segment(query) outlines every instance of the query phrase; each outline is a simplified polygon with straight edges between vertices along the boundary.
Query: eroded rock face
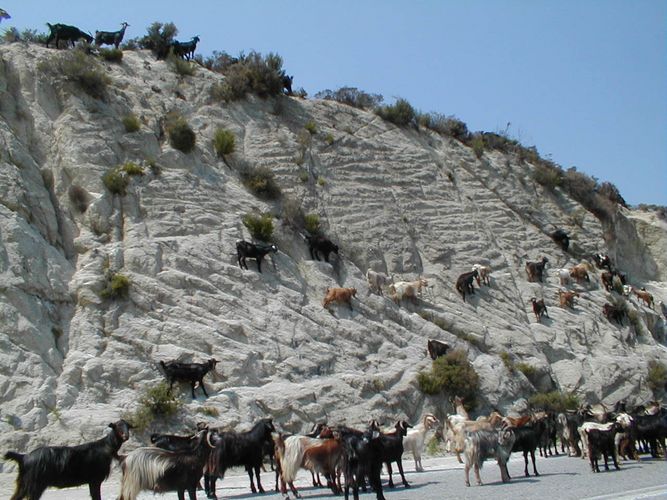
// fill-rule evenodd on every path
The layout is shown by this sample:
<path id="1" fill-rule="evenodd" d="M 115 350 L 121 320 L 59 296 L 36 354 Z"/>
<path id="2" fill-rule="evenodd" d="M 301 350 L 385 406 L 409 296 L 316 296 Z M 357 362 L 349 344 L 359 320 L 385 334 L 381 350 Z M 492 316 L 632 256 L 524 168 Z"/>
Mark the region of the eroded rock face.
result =
<path id="1" fill-rule="evenodd" d="M 587 212 L 578 226 L 568 224 L 580 206 L 561 192 L 549 193 L 531 180 L 531 164 L 491 151 L 478 160 L 467 146 L 429 131 L 398 128 L 374 115 L 335 102 L 253 98 L 229 105 L 210 101 L 210 88 L 223 77 L 198 68 L 196 76 L 181 79 L 145 52 L 125 52 L 122 64 L 103 66 L 111 81 L 106 101 L 93 99 L 74 86 L 44 73 L 39 67 L 60 53 L 32 45 L 2 45 L 0 145 L 0 288 L 0 385 L 2 445 L 24 449 L 44 442 L 63 443 L 99 436 L 99 427 L 136 409 L 140 392 L 162 380 L 157 361 L 177 358 L 186 361 L 220 360 L 215 374 L 204 379 L 210 397 L 193 400 L 183 385 L 184 410 L 177 420 L 154 425 L 177 429 L 206 417 L 228 427 L 245 425 L 268 414 L 287 430 L 300 431 L 317 420 L 358 424 L 372 418 L 417 420 L 423 411 L 450 412 L 446 398 L 426 398 L 417 389 L 416 374 L 432 364 L 425 354 L 427 338 L 437 338 L 465 351 L 480 375 L 483 394 L 479 410 L 511 409 L 513 402 L 537 389 L 574 391 L 593 402 L 651 398 L 645 379 L 647 361 L 666 359 L 664 318 L 630 298 L 636 317 L 635 326 L 609 324 L 600 311 L 608 298 L 594 271 L 591 284 L 572 284 L 582 295 L 573 311 L 557 307 L 559 283 L 552 269 L 578 264 L 579 259 L 562 252 L 548 236 L 555 226 L 567 230 L 581 255 L 609 250 L 600 222 Z M 245 272 L 236 263 L 235 241 L 250 237 L 240 221 L 243 214 L 254 210 L 280 213 L 286 199 L 298 200 L 305 212 L 319 214 L 325 233 L 341 247 L 331 264 L 311 260 L 301 235 L 277 218 L 274 240 L 281 252 L 266 260 L 260 275 L 253 260 Z M 665 299 L 665 231 L 661 221 L 625 212 L 613 248 L 633 283 Z M 430 284 L 419 301 L 399 304 L 369 292 L 363 273 L 370 267 L 391 274 L 396 281 L 425 277 Z M 263 202 L 244 188 L 237 171 L 243 163 L 271 168 L 283 192 L 283 202 Z M 161 135 L 159 124 L 168 111 L 180 111 L 197 133 L 197 146 L 189 155 L 171 148 Z M 455 279 L 476 262 L 492 266 L 492 282 L 464 303 L 454 288 Z M 112 195 L 100 180 L 105 172 L 128 161 L 146 165 L 145 175 L 132 177 L 126 196 Z M 224 164 L 211 148 L 213 135 L 220 126 L 235 133 L 237 149 Z M 320 305 L 327 286 L 356 287 L 353 308 Z M 100 296 L 113 272 L 120 272 L 131 279 L 129 298 L 114 300 Z M 524 269 L 526 260 L 549 259 L 545 283 L 528 283 Z M 302 147 L 297 138 L 308 120 L 318 124 L 301 166 L 294 163 Z M 500 353 L 535 367 L 534 381 L 504 365 Z M 544 298 L 551 318 L 536 323 L 529 298 Z M 126 133 L 120 119 L 131 111 L 143 122 L 139 132 Z"/>

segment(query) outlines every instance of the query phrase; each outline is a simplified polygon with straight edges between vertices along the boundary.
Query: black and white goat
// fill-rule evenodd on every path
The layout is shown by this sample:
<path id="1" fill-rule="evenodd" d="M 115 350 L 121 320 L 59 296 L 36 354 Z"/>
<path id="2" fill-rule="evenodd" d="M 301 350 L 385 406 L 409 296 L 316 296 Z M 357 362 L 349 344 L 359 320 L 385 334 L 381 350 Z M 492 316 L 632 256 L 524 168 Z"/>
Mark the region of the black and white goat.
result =
<path id="1" fill-rule="evenodd" d="M 170 361 L 166 363 L 160 360 L 160 365 L 170 382 L 170 390 L 175 381 L 183 381 L 191 383 L 192 398 L 194 399 L 195 395 L 194 391 L 197 383 L 199 384 L 205 396 L 208 397 L 203 381 L 203 377 L 210 371 L 214 370 L 217 360 L 212 358 L 205 363 L 183 363 L 175 361 Z"/>
<path id="2" fill-rule="evenodd" d="M 128 440 L 130 425 L 122 419 L 108 425 L 112 430 L 104 437 L 99 440 L 71 447 L 66 446 L 40 447 L 25 455 L 11 451 L 5 454 L 5 459 L 15 461 L 18 465 L 19 471 L 16 483 L 16 490 L 11 500 L 38 500 L 48 487 L 64 488 L 88 484 L 90 495 L 93 500 L 101 500 L 101 484 L 109 475 L 112 458 L 118 459 L 118 451 L 123 443 Z"/>
<path id="3" fill-rule="evenodd" d="M 213 447 L 209 437 L 209 433 L 206 429 L 197 433 L 196 444 L 191 451 L 175 452 L 155 447 L 145 447 L 136 449 L 129 453 L 121 463 L 122 473 L 121 492 L 119 500 L 135 500 L 140 492 L 148 490 L 157 493 L 172 491 L 177 491 L 179 500 L 185 500 L 185 492 L 188 492 L 190 500 L 196 500 L 196 490 L 203 473 L 204 466 Z"/>
<path id="4" fill-rule="evenodd" d="M 274 244 L 256 244 L 242 240 L 236 242 L 237 256 L 239 267 L 249 270 L 245 259 L 249 258 L 256 259 L 258 270 L 261 274 L 261 264 L 264 257 L 271 252 L 276 253 L 278 250 Z"/>
<path id="5" fill-rule="evenodd" d="M 120 24 L 122 26 L 121 30 L 112 32 L 104 31 L 95 31 L 95 45 L 99 46 L 103 45 L 114 45 L 117 50 L 124 37 L 125 31 L 129 25 L 126 21 Z"/>

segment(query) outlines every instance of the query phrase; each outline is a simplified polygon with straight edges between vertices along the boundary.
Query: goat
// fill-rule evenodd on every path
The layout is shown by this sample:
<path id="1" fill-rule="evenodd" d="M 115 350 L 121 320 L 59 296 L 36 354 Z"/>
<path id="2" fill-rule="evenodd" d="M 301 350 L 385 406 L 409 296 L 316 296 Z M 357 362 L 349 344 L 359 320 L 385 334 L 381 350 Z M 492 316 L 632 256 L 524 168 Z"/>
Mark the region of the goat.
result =
<path id="1" fill-rule="evenodd" d="M 377 429 L 373 428 L 362 433 L 353 429 L 339 427 L 343 443 L 343 469 L 345 477 L 345 499 L 348 500 L 350 487 L 352 490 L 354 500 L 359 500 L 359 489 L 360 483 L 365 491 L 365 478 L 368 477 L 371 486 L 376 494 L 376 500 L 385 500 L 383 493 L 382 483 L 380 477 L 382 465 L 381 455 L 382 447 L 380 440 L 380 434 Z"/>
<path id="2" fill-rule="evenodd" d="M 408 452 L 412 453 L 415 463 L 415 470 L 422 473 L 424 470 L 421 460 L 421 456 L 426 436 L 429 431 L 436 428 L 441 423 L 433 414 L 427 413 L 419 424 L 417 424 L 411 429 L 407 431 L 407 434 L 403 440 L 403 444 L 404 452 Z"/>
<path id="3" fill-rule="evenodd" d="M 590 282 L 590 278 L 588 272 L 588 270 L 584 264 L 578 264 L 573 267 L 570 271 L 570 276 L 574 278 L 580 284 L 584 279 L 586 282 Z"/>
<path id="4" fill-rule="evenodd" d="M 288 76 L 287 74 L 283 74 L 282 77 L 281 81 L 283 90 L 285 91 L 286 95 L 291 96 L 293 95 L 292 86 L 293 80 L 293 76 Z"/>
<path id="5" fill-rule="evenodd" d="M 608 271 L 603 271 L 600 276 L 601 282 L 607 292 L 611 291 L 613 288 L 613 281 L 614 275 L 612 272 Z"/>
<path id="6" fill-rule="evenodd" d="M 445 355 L 450 348 L 449 344 L 447 344 L 438 340 L 432 339 L 428 339 L 427 344 L 427 352 L 431 359 L 435 361 L 439 357 Z"/>
<path id="7" fill-rule="evenodd" d="M 279 464 L 281 481 L 281 491 L 283 495 L 287 495 L 286 486 L 287 484 L 296 497 L 300 496 L 294 484 L 298 468 L 304 468 L 311 471 L 324 474 L 333 493 L 336 494 L 340 492 L 340 485 L 336 483 L 337 469 L 343 453 L 343 446 L 339 435 L 329 439 L 321 439 L 295 435 L 285 438 L 279 433 L 274 439 Z"/>
<path id="8" fill-rule="evenodd" d="M 558 295 L 561 308 L 569 307 L 574 309 L 574 301 L 575 297 L 581 297 L 576 291 L 568 291 L 558 290 Z"/>
<path id="9" fill-rule="evenodd" d="M 599 473 L 598 456 L 599 452 L 603 455 L 605 464 L 605 470 L 609 471 L 608 462 L 608 456 L 611 455 L 615 468 L 619 470 L 616 454 L 615 439 L 615 434 L 619 432 L 621 426 L 617 423 L 613 423 L 609 430 L 589 429 L 585 431 L 589 448 L 589 458 L 592 470 Z"/>
<path id="10" fill-rule="evenodd" d="M 508 482 L 510 478 L 507 468 L 507 462 L 511 453 L 516 437 L 514 430 L 510 428 L 496 430 L 481 430 L 466 432 L 464 444 L 464 449 L 465 465 L 464 469 L 466 486 L 470 486 L 469 475 L 470 468 L 473 466 L 478 486 L 482 484 L 479 471 L 482 466 L 485 459 L 490 458 L 496 458 L 501 472 L 501 478 L 503 482 Z"/>
<path id="11" fill-rule="evenodd" d="M 651 415 L 636 415 L 634 418 L 636 422 L 636 431 L 638 440 L 642 440 L 648 443 L 652 457 L 658 457 L 658 444 L 662 445 L 664 452 L 665 450 L 664 440 L 667 436 L 667 416 L 664 411 Z M 667 452 L 664 457 L 667 459 Z"/>
<path id="12" fill-rule="evenodd" d="M 531 298 L 532 308 L 538 322 L 540 322 L 543 315 L 549 318 L 546 306 L 543 299 L 539 299 Z"/>
<path id="13" fill-rule="evenodd" d="M 403 485 L 407 488 L 410 486 L 405 478 L 402 463 L 402 455 L 404 450 L 403 443 L 403 439 L 407 434 L 407 429 L 413 427 L 405 421 L 398 421 L 395 425 L 395 431 L 391 433 L 381 433 L 380 442 L 382 450 L 381 457 L 382 461 L 386 464 L 387 472 L 389 477 L 388 486 L 393 489 L 394 485 L 392 475 L 392 470 L 391 463 L 396 461 L 399 472 L 401 476 Z"/>
<path id="14" fill-rule="evenodd" d="M 614 305 L 606 302 L 603 306 L 603 315 L 611 322 L 615 322 L 622 326 L 623 324 L 623 320 L 626 315 L 625 309 L 621 306 Z"/>
<path id="15" fill-rule="evenodd" d="M 155 447 L 148 447 L 138 448 L 130 452 L 121 463 L 122 473 L 120 500 L 135 500 L 140 492 L 146 490 L 161 493 L 171 491 L 177 491 L 179 500 L 184 500 L 186 490 L 191 500 L 196 500 L 196 490 L 203 473 L 203 469 L 213 447 L 208 430 L 206 429 L 199 432 L 196 438 L 196 443 L 192 450 L 188 451 L 175 452 Z"/>
<path id="16" fill-rule="evenodd" d="M 639 299 L 643 300 L 648 307 L 653 308 L 653 306 L 654 300 L 652 295 L 643 288 L 639 290 L 632 288 L 632 293 L 634 293 Z"/>
<path id="17" fill-rule="evenodd" d="M 474 279 L 478 278 L 479 274 L 476 268 L 472 271 L 468 272 L 462 274 L 457 278 L 455 286 L 456 290 L 460 293 L 465 303 L 465 298 L 466 294 L 471 295 L 475 293 L 474 291 L 473 280 Z"/>
<path id="18" fill-rule="evenodd" d="M 613 266 L 610 257 L 607 255 L 598 254 L 594 254 L 592 257 L 598 269 L 602 269 L 606 268 L 609 272 L 613 272 Z"/>
<path id="19" fill-rule="evenodd" d="M 153 446 L 174 452 L 191 451 L 197 444 L 198 434 L 193 434 L 185 436 L 155 433 L 150 435 L 150 441 Z M 203 428 L 199 430 L 204 430 Z"/>
<path id="20" fill-rule="evenodd" d="M 548 263 L 548 257 L 542 257 L 541 261 L 535 262 L 530 262 L 530 261 L 525 264 L 525 269 L 528 277 L 528 281 L 533 282 L 537 281 L 542 282 L 543 280 L 543 273 L 547 263 Z"/>
<path id="21" fill-rule="evenodd" d="M 113 32 L 101 31 L 96 31 L 94 39 L 97 46 L 106 45 L 114 45 L 117 50 L 123 39 L 126 29 L 129 25 L 126 21 L 120 24 L 122 26 L 121 30 Z"/>
<path id="22" fill-rule="evenodd" d="M 217 477 L 223 478 L 227 468 L 235 466 L 245 466 L 249 476 L 252 493 L 264 492 L 260 478 L 260 470 L 263 460 L 265 443 L 273 441 L 271 433 L 276 431 L 271 418 L 265 418 L 257 422 L 250 431 L 240 433 L 232 432 L 221 433 L 211 458 L 211 465 L 212 475 L 204 475 L 206 495 L 210 498 L 215 498 L 216 484 Z M 253 480 L 253 470 L 257 481 L 257 490 Z"/>
<path id="23" fill-rule="evenodd" d="M 108 425 L 112 429 L 106 436 L 98 440 L 71 447 L 66 446 L 40 447 L 27 454 L 10 451 L 5 454 L 5 459 L 16 461 L 19 470 L 16 482 L 16 489 L 11 500 L 20 500 L 24 498 L 31 500 L 38 500 L 48 487 L 64 488 L 88 484 L 91 500 L 101 500 L 101 484 L 109 476 L 112 458 L 118 459 L 118 451 L 123 443 L 129 439 L 130 424 L 122 419 Z"/>
<path id="24" fill-rule="evenodd" d="M 331 288 L 327 288 L 324 299 L 322 304 L 325 309 L 331 302 L 347 303 L 351 311 L 352 307 L 351 299 L 355 296 L 357 291 L 356 288 L 346 288 L 335 287 Z"/>
<path id="25" fill-rule="evenodd" d="M 258 270 L 261 274 L 261 263 L 264 257 L 270 252 L 277 253 L 278 249 L 274 244 L 256 244 L 242 240 L 236 241 L 237 258 L 239 267 L 249 270 L 245 259 L 249 258 L 256 259 Z"/>
<path id="26" fill-rule="evenodd" d="M 55 47 L 58 48 L 58 44 L 61 40 L 72 43 L 73 46 L 77 40 L 84 39 L 88 43 L 93 43 L 93 37 L 74 26 L 67 25 L 58 23 L 54 24 L 46 23 L 50 31 L 49 37 L 47 38 L 46 47 L 48 48 L 51 41 L 55 40 Z"/>
<path id="27" fill-rule="evenodd" d="M 550 235 L 554 242 L 558 244 L 564 252 L 568 251 L 570 240 L 568 234 L 564 230 L 559 228 L 554 231 Z"/>
<path id="28" fill-rule="evenodd" d="M 465 443 L 465 433 L 469 431 L 486 430 L 495 430 L 502 424 L 502 418 L 497 412 L 493 412 L 486 421 L 472 421 L 462 415 L 458 414 L 448 416 L 445 424 L 447 429 L 446 434 L 449 441 L 453 447 L 453 450 L 457 457 L 458 463 L 463 463 L 460 454 L 463 452 Z"/>
<path id="29" fill-rule="evenodd" d="M 185 42 L 173 41 L 171 45 L 171 48 L 175 56 L 189 60 L 194 57 L 194 53 L 196 49 L 197 44 L 200 40 L 199 36 L 195 36 L 189 41 Z"/>
<path id="30" fill-rule="evenodd" d="M 404 298 L 410 298 L 415 303 L 417 302 L 417 298 L 422 296 L 421 289 L 427 287 L 428 283 L 426 279 L 420 278 L 411 282 L 401 281 L 393 283 L 389 286 L 390 294 L 395 303 L 399 304 Z"/>
<path id="31" fill-rule="evenodd" d="M 380 295 L 383 296 L 382 288 L 391 285 L 394 279 L 380 272 L 376 272 L 369 268 L 367 271 L 366 276 L 369 287 L 370 290 L 376 292 Z"/>
<path id="32" fill-rule="evenodd" d="M 160 365 L 170 382 L 170 391 L 175 381 L 183 381 L 190 382 L 191 386 L 192 398 L 196 397 L 194 392 L 197 382 L 200 386 L 205 396 L 208 397 L 203 381 L 203 377 L 210 371 L 214 370 L 217 360 L 211 358 L 205 363 L 183 363 L 175 361 L 170 361 L 166 363 L 161 360 Z"/>
<path id="33" fill-rule="evenodd" d="M 525 464 L 524 473 L 526 477 L 529 477 L 528 466 L 528 454 L 530 453 L 534 474 L 536 476 L 540 476 L 536 469 L 535 458 L 535 451 L 538 447 L 540 442 L 541 436 L 545 429 L 544 422 L 538 421 L 530 425 L 526 425 L 519 427 L 513 428 L 516 438 L 511 451 L 519 451 L 523 452 L 524 460 Z"/>
<path id="34" fill-rule="evenodd" d="M 561 286 L 564 286 L 570 283 L 570 270 L 565 268 L 555 269 L 555 275 L 559 278 L 559 282 Z"/>
<path id="35" fill-rule="evenodd" d="M 325 262 L 329 263 L 329 254 L 334 253 L 338 256 L 339 247 L 332 242 L 327 238 L 321 235 L 306 235 L 305 237 L 307 241 L 311 258 L 320 261 L 320 253 L 324 258 Z"/>
<path id="36" fill-rule="evenodd" d="M 478 272 L 478 276 L 476 276 L 476 280 L 479 287 L 483 284 L 490 286 L 490 275 L 492 271 L 490 267 L 485 265 L 477 264 L 472 265 L 472 270 Z"/>

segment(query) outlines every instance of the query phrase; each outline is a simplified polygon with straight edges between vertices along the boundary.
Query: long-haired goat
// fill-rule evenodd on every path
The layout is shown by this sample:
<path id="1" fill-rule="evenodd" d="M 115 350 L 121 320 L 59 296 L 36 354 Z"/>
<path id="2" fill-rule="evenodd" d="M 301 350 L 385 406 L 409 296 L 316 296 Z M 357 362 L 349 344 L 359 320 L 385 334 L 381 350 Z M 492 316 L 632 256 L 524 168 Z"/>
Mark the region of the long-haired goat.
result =
<path id="1" fill-rule="evenodd" d="M 135 500 L 140 492 L 146 490 L 159 493 L 171 491 L 177 491 L 179 500 L 185 500 L 185 492 L 188 492 L 190 500 L 196 500 L 196 490 L 203 473 L 204 466 L 213 447 L 209 438 L 209 433 L 206 429 L 199 432 L 197 436 L 197 443 L 191 451 L 174 452 L 154 447 L 145 447 L 136 449 L 129 453 L 121 463 L 122 471 L 121 494 L 119 500 Z"/>
<path id="2" fill-rule="evenodd" d="M 510 428 L 488 431 L 484 430 L 474 431 L 466 433 L 464 449 L 465 463 L 465 482 L 466 486 L 470 486 L 469 475 L 470 468 L 473 466 L 478 486 L 482 484 L 479 471 L 482 466 L 485 459 L 490 458 L 496 458 L 501 472 L 501 478 L 503 482 L 508 482 L 510 478 L 507 468 L 507 462 L 511 453 L 516 437 L 515 432 Z"/>
<path id="3" fill-rule="evenodd" d="M 130 424 L 122 419 L 110 424 L 111 432 L 99 440 L 71 447 L 64 446 L 40 447 L 25 455 L 11 451 L 5 454 L 5 459 L 17 462 L 19 470 L 14 494 L 11 500 L 20 500 L 26 498 L 30 500 L 38 500 L 48 487 L 64 488 L 88 484 L 92 500 L 101 500 L 101 484 L 109 475 L 112 458 L 118 459 L 118 450 L 129 437 Z"/>

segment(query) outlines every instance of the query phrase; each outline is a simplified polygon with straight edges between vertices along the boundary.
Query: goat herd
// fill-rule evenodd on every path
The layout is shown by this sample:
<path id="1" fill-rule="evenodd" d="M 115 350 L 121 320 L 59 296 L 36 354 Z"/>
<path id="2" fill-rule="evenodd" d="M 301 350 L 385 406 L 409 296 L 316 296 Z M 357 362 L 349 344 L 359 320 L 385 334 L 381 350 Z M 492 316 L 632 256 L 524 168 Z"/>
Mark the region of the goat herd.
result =
<path id="1" fill-rule="evenodd" d="M 108 477 L 113 459 L 119 462 L 122 473 L 119 500 L 134 500 L 141 491 L 160 493 L 176 491 L 180 500 L 185 500 L 185 492 L 194 500 L 203 475 L 206 497 L 216 498 L 216 480 L 223 477 L 228 468 L 237 466 L 246 468 L 252 493 L 264 492 L 260 477 L 260 470 L 267 458 L 275 472 L 275 490 L 288 497 L 287 486 L 297 498 L 300 494 L 294 484 L 299 469 L 310 470 L 314 487 L 323 485 L 320 474 L 332 493 L 358 498 L 360 488 L 367 492 L 367 482 L 379 500 L 384 498 L 381 477 L 382 464 L 386 465 L 388 476 L 387 486 L 393 488 L 392 463 L 396 463 L 404 487 L 410 487 L 404 475 L 402 456 L 406 451 L 413 455 L 416 471 L 423 471 L 421 456 L 428 431 L 434 431 L 444 437 L 448 449 L 456 453 L 459 462 L 464 463 L 465 484 L 469 486 L 469 470 L 474 469 L 477 484 L 481 484 L 479 469 L 486 459 L 495 459 L 499 466 L 503 483 L 511 480 L 506 464 L 512 452 L 522 452 L 525 464 L 524 475 L 529 476 L 527 455 L 531 455 L 533 474 L 538 476 L 535 460 L 536 449 L 541 456 L 558 455 L 557 439 L 562 453 L 567 449 L 571 456 L 588 456 L 592 472 L 599 472 L 598 457 L 603 455 L 605 469 L 609 470 L 608 459 L 619 470 L 618 458 L 639 460 L 640 452 L 657 458 L 660 448 L 665 456 L 665 439 L 667 435 L 667 409 L 654 402 L 628 410 L 623 402 L 618 402 L 611 412 L 601 404 L 584 406 L 575 412 L 540 411 L 516 417 L 504 416 L 497 412 L 471 420 L 458 396 L 454 401 L 457 413 L 448 415 L 443 427 L 435 416 L 427 413 L 414 427 L 400 419 L 391 430 L 382 429 L 376 420 L 371 420 L 365 430 L 318 422 L 308 434 L 295 435 L 277 431 L 271 418 L 260 419 L 246 432 L 225 431 L 200 423 L 195 433 L 187 436 L 151 434 L 152 446 L 137 448 L 124 455 L 118 454 L 122 444 L 129 439 L 131 426 L 124 420 L 109 424 L 110 430 L 102 439 L 76 446 L 41 447 L 25 455 L 11 451 L 4 458 L 18 463 L 17 486 L 11 500 L 38 500 L 48 487 L 62 488 L 88 484 L 91 498 L 101 500 L 101 484 Z"/>

